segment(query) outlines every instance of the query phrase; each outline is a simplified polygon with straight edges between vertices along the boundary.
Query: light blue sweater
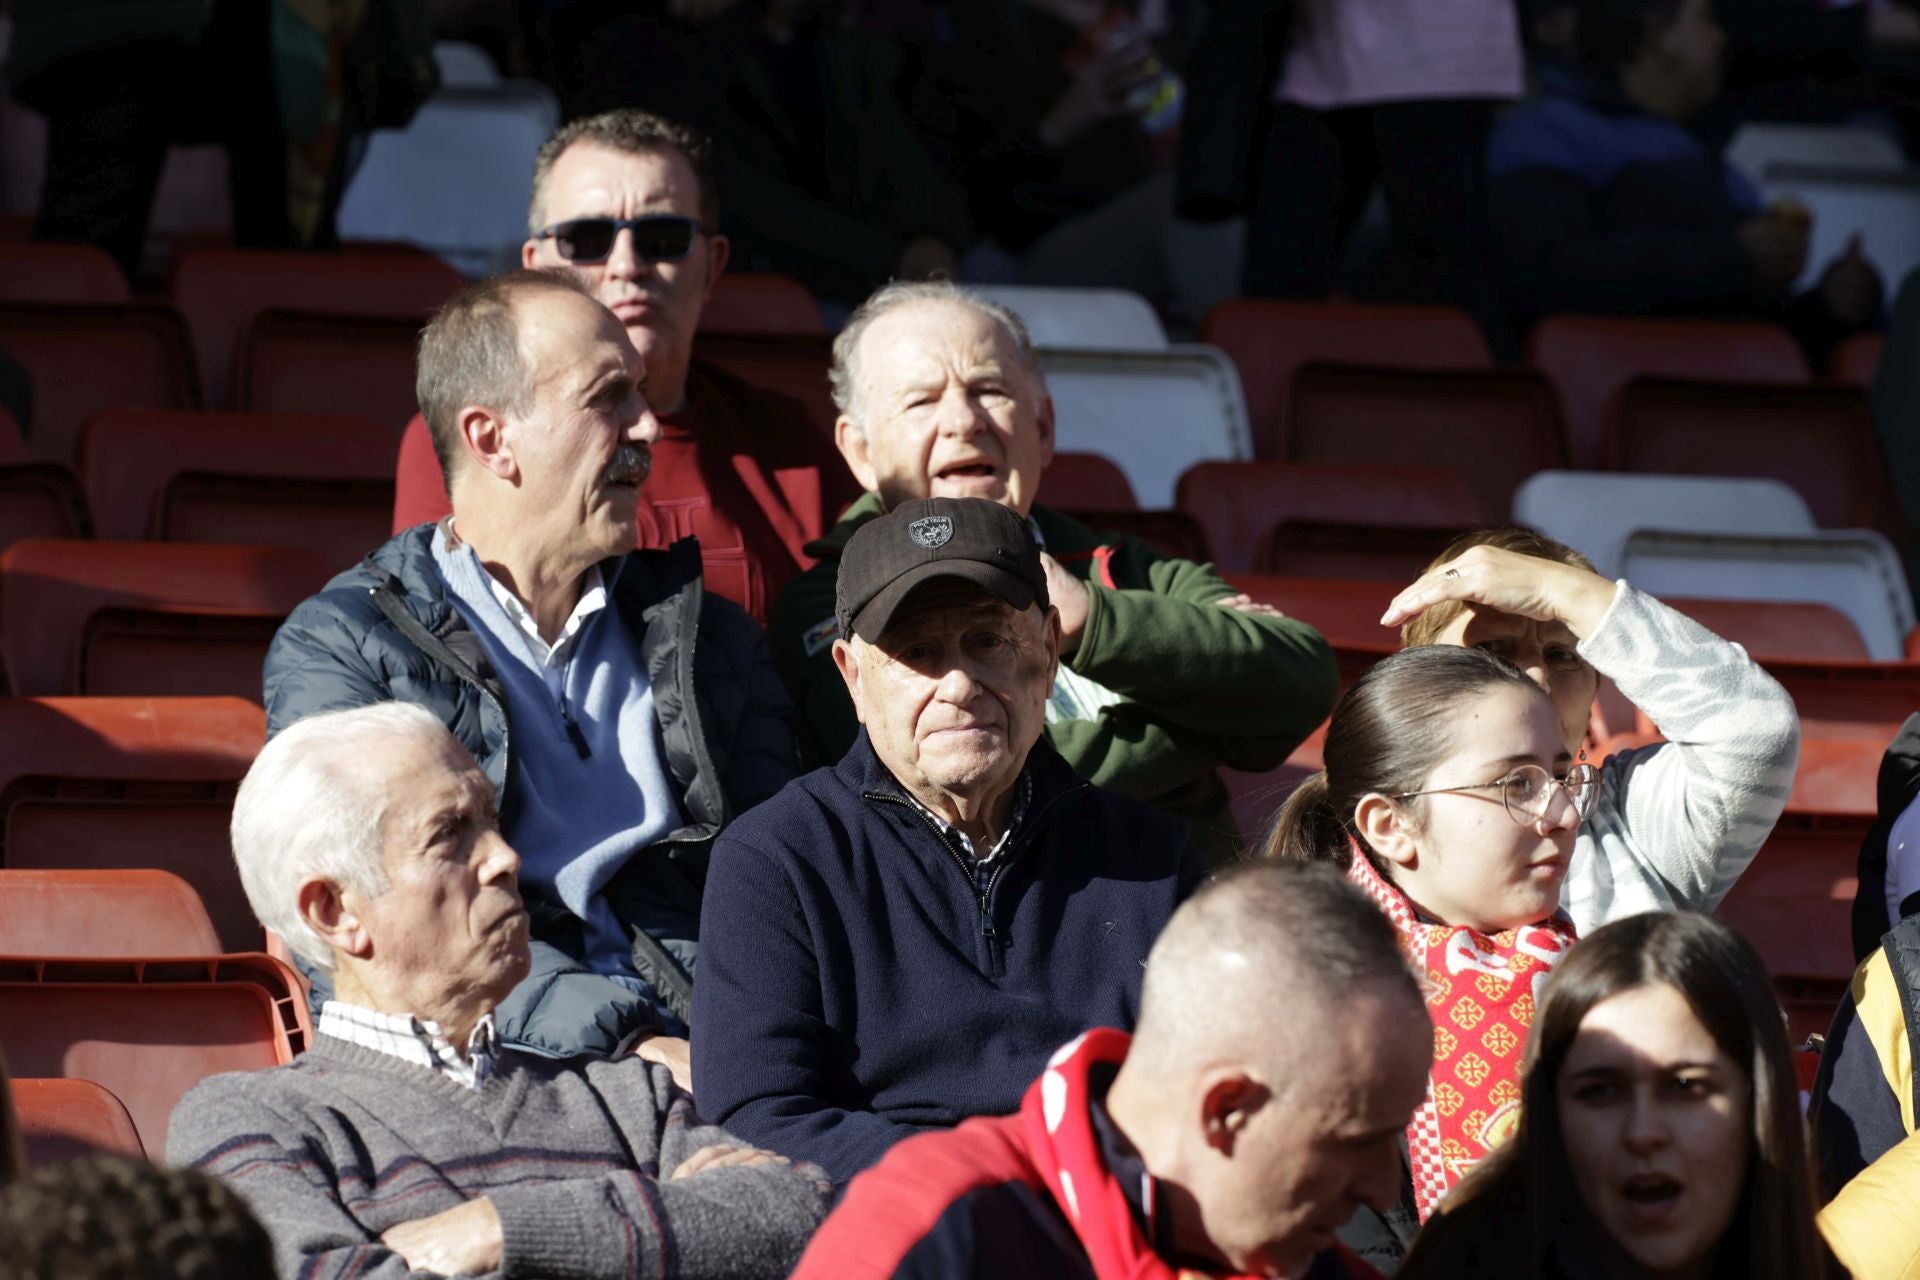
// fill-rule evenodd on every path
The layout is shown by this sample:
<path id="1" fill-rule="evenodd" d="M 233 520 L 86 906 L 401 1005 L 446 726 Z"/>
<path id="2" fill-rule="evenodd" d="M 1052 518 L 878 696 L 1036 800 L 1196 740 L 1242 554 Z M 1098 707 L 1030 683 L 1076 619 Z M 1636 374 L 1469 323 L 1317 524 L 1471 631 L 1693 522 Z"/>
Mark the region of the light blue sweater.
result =
<path id="1" fill-rule="evenodd" d="M 631 940 L 600 893 L 633 855 L 684 825 L 664 755 L 653 693 L 639 648 L 610 602 L 613 581 L 606 581 L 608 604 L 586 617 L 574 637 L 558 647 L 551 662 L 543 662 L 531 641 L 494 595 L 491 578 L 470 546 L 448 547 L 444 528 L 434 539 L 434 558 L 458 608 L 478 636 L 504 688 L 514 742 L 514 766 L 508 773 L 503 807 L 515 817 L 505 836 L 522 857 L 522 880 L 585 921 L 587 965 L 650 996 L 633 972 Z M 624 559 L 604 564 L 603 571 L 618 575 Z"/>

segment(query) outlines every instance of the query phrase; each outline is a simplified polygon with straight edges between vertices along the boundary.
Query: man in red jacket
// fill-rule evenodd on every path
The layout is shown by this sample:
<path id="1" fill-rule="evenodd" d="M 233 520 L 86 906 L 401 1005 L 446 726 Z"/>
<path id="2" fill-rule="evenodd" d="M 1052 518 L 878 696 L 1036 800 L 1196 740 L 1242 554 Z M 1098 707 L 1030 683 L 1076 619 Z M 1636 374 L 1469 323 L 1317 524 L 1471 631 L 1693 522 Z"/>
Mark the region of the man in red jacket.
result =
<path id="1" fill-rule="evenodd" d="M 1232 873 L 1199 892 L 1177 911 L 1148 956 L 1137 1033 L 1091 1030 L 1057 1051 L 1014 1115 L 970 1120 L 954 1130 L 911 1137 L 854 1182 L 803 1258 L 792 1280 L 865 1280 L 978 1276 L 1126 1280 L 1253 1276 L 1356 1280 L 1377 1274 L 1337 1243 L 1335 1234 L 1361 1205 L 1384 1206 L 1399 1196 L 1401 1130 L 1423 1097 L 1433 1028 L 1385 917 L 1327 869 L 1262 862 Z"/>
<path id="2" fill-rule="evenodd" d="M 728 260 L 707 138 L 686 127 L 637 110 L 620 110 L 571 122 L 545 144 L 536 160 L 523 266 L 574 271 L 621 321 L 644 363 L 646 399 L 661 421 L 661 438 L 652 445 L 653 466 L 639 506 L 639 547 L 660 549 L 689 534 L 700 542 L 707 589 L 734 600 L 763 623 L 779 587 L 815 560 L 803 550 L 859 491 L 831 444 L 811 426 L 799 401 L 749 384 L 692 356 L 700 316 Z M 423 422 L 418 417 L 408 426 L 396 475 L 395 531 L 448 514 L 449 498 Z"/>

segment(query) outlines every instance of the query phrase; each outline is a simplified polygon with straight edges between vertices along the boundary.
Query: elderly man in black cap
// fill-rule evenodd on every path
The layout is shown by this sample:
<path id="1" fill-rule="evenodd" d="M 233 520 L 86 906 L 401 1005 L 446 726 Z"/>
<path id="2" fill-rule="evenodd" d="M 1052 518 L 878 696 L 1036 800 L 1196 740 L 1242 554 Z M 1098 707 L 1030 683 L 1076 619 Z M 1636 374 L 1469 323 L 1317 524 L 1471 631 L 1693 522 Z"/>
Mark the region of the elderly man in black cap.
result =
<path id="1" fill-rule="evenodd" d="M 745 1140 L 825 1167 L 838 1182 L 851 1178 L 902 1137 L 978 1115 L 1010 1113 L 1057 1046 L 1095 1025 L 1131 1026 L 1138 1009 L 1144 958 L 1161 928 L 1205 872 L 1185 823 L 1145 803 L 1099 790 L 1074 773 L 1042 737 L 1046 703 L 1057 665 L 1061 632 L 1032 530 L 1016 512 L 989 500 L 942 498 L 907 502 L 861 527 L 845 547 L 838 578 L 834 654 L 863 728 L 842 762 L 799 779 L 733 824 L 715 846 L 702 913 L 702 974 L 694 1000 L 693 1053 L 696 1090 L 706 1112 Z"/>

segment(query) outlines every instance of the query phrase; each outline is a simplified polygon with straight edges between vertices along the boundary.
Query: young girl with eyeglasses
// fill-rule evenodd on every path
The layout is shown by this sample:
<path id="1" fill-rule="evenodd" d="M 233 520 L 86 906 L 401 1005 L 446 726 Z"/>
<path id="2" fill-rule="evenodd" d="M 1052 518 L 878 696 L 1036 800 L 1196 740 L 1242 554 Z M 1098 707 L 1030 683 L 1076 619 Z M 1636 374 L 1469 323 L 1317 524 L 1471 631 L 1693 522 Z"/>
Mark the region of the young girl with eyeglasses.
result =
<path id="1" fill-rule="evenodd" d="M 1484 650 L 1436 646 L 1407 650 L 1382 661 L 1353 685 L 1333 713 L 1324 746 L 1325 768 L 1302 783 L 1280 811 L 1266 845 L 1266 856 L 1340 864 L 1394 923 L 1415 973 L 1425 981 L 1436 1033 L 1428 1096 L 1406 1130 L 1409 1178 L 1400 1204 L 1378 1213 L 1362 1208 L 1343 1239 L 1375 1264 L 1396 1260 L 1445 1195 L 1474 1164 L 1498 1146 L 1518 1123 L 1519 1062 L 1547 974 L 1575 941 L 1574 927 L 1559 905 L 1580 822 L 1595 800 L 1593 770 L 1573 762 L 1549 696 L 1513 664 Z"/>

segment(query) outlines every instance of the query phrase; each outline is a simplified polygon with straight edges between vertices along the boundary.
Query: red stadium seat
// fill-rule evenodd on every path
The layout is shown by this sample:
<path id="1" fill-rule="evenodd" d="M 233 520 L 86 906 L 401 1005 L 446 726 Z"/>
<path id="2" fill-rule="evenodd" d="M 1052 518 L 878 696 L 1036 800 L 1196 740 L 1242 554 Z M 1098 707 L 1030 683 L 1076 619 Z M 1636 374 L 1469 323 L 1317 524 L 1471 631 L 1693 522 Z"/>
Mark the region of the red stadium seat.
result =
<path id="1" fill-rule="evenodd" d="M 1869 388 L 1875 380 L 1885 344 L 1885 335 L 1878 333 L 1858 333 L 1844 340 L 1835 347 L 1828 360 L 1826 373 L 1828 380 L 1840 384 L 1862 388 Z"/>
<path id="2" fill-rule="evenodd" d="M 1664 602 L 1722 638 L 1740 644 L 1759 661 L 1867 661 L 1872 657 L 1853 619 L 1838 610 L 1822 604 L 1794 602 L 1668 598 Z"/>
<path id="3" fill-rule="evenodd" d="M 699 329 L 703 341 L 708 334 L 747 335 L 818 335 L 827 333 L 817 303 L 806 286 L 792 277 L 766 273 L 727 272 L 721 276 L 700 316 Z"/>
<path id="4" fill-rule="evenodd" d="M 173 873 L 193 887 L 225 950 L 258 950 L 262 932 L 246 901 L 230 851 L 228 829 L 234 790 L 265 740 L 265 715 L 256 704 L 236 698 L 0 699 L 0 866 L 71 872 L 153 867 Z"/>
<path id="5" fill-rule="evenodd" d="M 191 409 L 199 406 L 199 393 L 186 331 L 178 315 L 163 307 L 144 304 L 118 307 L 0 306 L 0 345 L 28 371 L 35 392 L 29 448 L 35 458 L 70 464 L 75 460 L 82 428 L 92 415 L 107 408 Z"/>
<path id="6" fill-rule="evenodd" d="M 431 433 L 422 416 L 415 414 L 407 424 L 402 436 L 395 467 L 395 497 L 390 532 L 396 533 L 428 520 L 436 520 L 447 513 L 449 500 L 441 467 L 433 447 Z"/>
<path id="7" fill-rule="evenodd" d="M 103 869 L 46 869 L 0 868 L 0 954 L 108 958 L 150 955 L 200 955 L 220 953 L 222 946 L 196 890 L 177 875 L 153 868 Z"/>
<path id="8" fill-rule="evenodd" d="M 246 334 L 231 400 L 236 408 L 251 412 L 349 414 L 380 423 L 388 434 L 388 447 L 416 407 L 416 351 L 422 323 L 419 319 L 318 315 L 275 310 L 256 317 Z"/>
<path id="9" fill-rule="evenodd" d="M 1775 980 L 1845 985 L 1854 968 L 1851 935 L 1851 905 L 1857 886 L 1857 861 L 1860 845 L 1873 821 L 1872 816 L 1791 812 L 1784 814 L 1754 860 L 1715 913 L 1754 943 Z"/>
<path id="10" fill-rule="evenodd" d="M 1250 773 L 1228 769 L 1219 771 L 1229 791 L 1231 809 L 1236 826 L 1250 853 L 1257 855 L 1279 809 L 1296 786 L 1308 776 L 1322 768 L 1326 727 L 1324 723 L 1276 769 L 1261 773 Z"/>
<path id="11" fill-rule="evenodd" d="M 26 538 L 86 538 L 92 535 L 92 524 L 80 481 L 69 467 L 53 462 L 0 463 L 0 551 Z"/>
<path id="12" fill-rule="evenodd" d="M 1090 528 L 1102 533 L 1134 537 L 1145 542 L 1163 556 L 1204 563 L 1212 561 L 1211 551 L 1203 528 L 1187 514 L 1176 510 L 1136 510 L 1074 511 L 1068 513 Z"/>
<path id="13" fill-rule="evenodd" d="M 1763 664 L 1793 698 L 1807 737 L 1864 739 L 1886 745 L 1907 715 L 1920 710 L 1920 665 L 1908 663 L 1838 662 L 1806 662 L 1772 659 Z"/>
<path id="14" fill-rule="evenodd" d="M 1125 473 L 1111 459 L 1096 453 L 1062 451 L 1056 453 L 1045 470 L 1040 497 L 1050 507 L 1068 512 L 1087 511 L 1112 512 L 1137 511 L 1140 506 Z"/>
<path id="15" fill-rule="evenodd" d="M 1610 401 L 1616 391 L 1636 376 L 1661 376 L 1778 382 L 1806 381 L 1810 375 L 1798 344 L 1785 331 L 1771 325 L 1690 320 L 1556 315 L 1536 324 L 1528 338 L 1528 361 L 1555 383 L 1567 422 L 1570 463 L 1581 470 L 1599 467 Z"/>
<path id="16" fill-rule="evenodd" d="M 80 1078 L 97 1082 L 124 1101 L 146 1150 L 164 1152 L 169 1116 L 180 1098 L 197 1082 L 219 1072 L 253 1070 L 288 1063 L 305 1041 L 305 1023 L 295 1024 L 294 980 L 279 962 L 264 954 L 193 958 L 94 960 L 8 958 L 0 961 L 0 1045 L 12 1069 L 24 1077 Z"/>
<path id="17" fill-rule="evenodd" d="M 0 242 L 0 303 L 41 303 L 95 305 L 116 305 L 128 303 L 131 297 L 125 277 L 111 256 L 95 245 L 40 242 Z"/>
<path id="18" fill-rule="evenodd" d="M 202 382 L 213 407 L 227 406 L 229 379 L 244 338 L 257 315 L 274 309 L 423 321 L 465 282 L 455 269 L 426 253 L 382 251 L 312 253 L 208 248 L 185 253 L 175 266 L 170 293 L 191 331 Z"/>
<path id="19" fill-rule="evenodd" d="M 1297 463 L 1210 461 L 1190 467 L 1178 480 L 1176 504 L 1202 524 L 1221 567 L 1235 572 L 1256 571 L 1299 577 L 1410 580 L 1459 531 L 1486 525 L 1492 519 L 1484 504 L 1455 472 L 1443 468 Z"/>
<path id="20" fill-rule="evenodd" d="M 125 1105 L 109 1090 L 87 1079 L 16 1079 L 11 1082 L 12 1101 L 19 1118 L 29 1168 L 39 1168 L 68 1159 L 104 1152 L 142 1158 L 146 1155 L 134 1122 Z"/>
<path id="21" fill-rule="evenodd" d="M 322 554 L 337 570 L 347 568 L 385 540 L 393 499 L 392 432 L 378 423 L 351 417 L 229 413 L 165 413 L 127 410 L 102 413 L 89 424 L 82 448 L 82 469 L 102 538 L 301 545 Z"/>
<path id="22" fill-rule="evenodd" d="M 1256 456 L 1286 459 L 1292 379 L 1301 365 L 1316 361 L 1429 370 L 1490 368 L 1492 361 L 1481 332 L 1465 313 L 1446 307 L 1365 305 L 1346 303 L 1234 299 L 1215 308 L 1204 321 L 1202 340 L 1226 351 L 1239 371 L 1252 428 Z"/>
<path id="23" fill-rule="evenodd" d="M 828 379 L 831 362 L 831 339 L 823 335 L 752 335 L 702 334 L 697 343 L 698 358 L 716 364 L 746 381 L 795 397 L 808 408 L 810 422 L 831 441 L 838 412 L 833 404 Z"/>
<path id="24" fill-rule="evenodd" d="M 13 693 L 25 696 L 156 694 L 259 696 L 261 662 L 275 629 L 296 604 L 317 591 L 334 572 L 324 557 L 303 548 L 171 543 L 99 542 L 29 539 L 0 554 L 0 650 Z"/>
<path id="25" fill-rule="evenodd" d="M 1688 475 L 1753 476 L 1782 480 L 1802 495 L 1818 524 L 1829 529 L 1878 525 L 1891 518 L 1884 463 L 1875 436 L 1871 412 L 1862 392 L 1852 388 L 1723 383 L 1648 378 L 1632 380 L 1618 391 L 1609 422 L 1603 457 L 1610 468 L 1633 472 Z"/>
<path id="26" fill-rule="evenodd" d="M 1294 376 L 1287 460 L 1313 463 L 1417 465 L 1448 468 L 1460 475 L 1488 511 L 1503 515 L 1510 510 L 1515 488 L 1537 471 L 1566 466 L 1564 436 L 1551 384 L 1530 371 L 1432 372 L 1307 365 Z"/>

